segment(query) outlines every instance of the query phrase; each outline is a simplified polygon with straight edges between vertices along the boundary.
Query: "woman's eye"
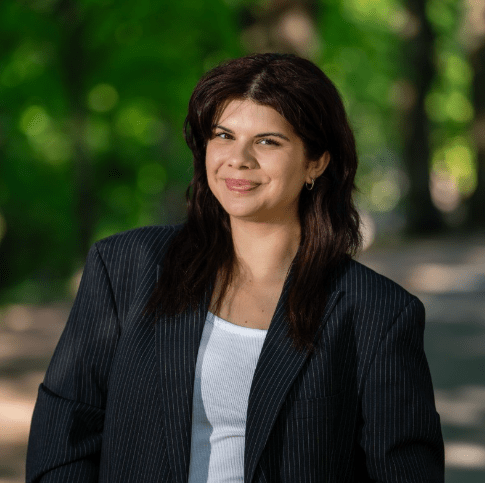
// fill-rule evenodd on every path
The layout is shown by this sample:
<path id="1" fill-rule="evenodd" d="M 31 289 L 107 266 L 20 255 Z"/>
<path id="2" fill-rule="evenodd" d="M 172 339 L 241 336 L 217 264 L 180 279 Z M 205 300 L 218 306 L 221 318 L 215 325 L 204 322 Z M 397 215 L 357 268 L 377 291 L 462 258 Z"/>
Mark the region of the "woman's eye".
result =
<path id="1" fill-rule="evenodd" d="M 230 139 L 232 138 L 230 134 L 226 132 L 219 132 L 214 134 L 214 137 L 218 137 L 222 139 Z"/>
<path id="2" fill-rule="evenodd" d="M 268 138 L 264 138 L 259 141 L 259 144 L 269 145 L 273 145 L 278 146 L 280 145 L 280 143 L 272 139 Z"/>

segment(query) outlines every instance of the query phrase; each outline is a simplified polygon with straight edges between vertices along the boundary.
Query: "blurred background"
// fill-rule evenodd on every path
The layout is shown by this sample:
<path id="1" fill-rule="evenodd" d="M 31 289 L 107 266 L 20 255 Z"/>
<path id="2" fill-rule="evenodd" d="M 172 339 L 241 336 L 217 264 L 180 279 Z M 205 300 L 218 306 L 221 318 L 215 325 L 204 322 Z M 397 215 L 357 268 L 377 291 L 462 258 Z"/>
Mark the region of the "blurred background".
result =
<path id="1" fill-rule="evenodd" d="M 23 482 L 26 444 L 35 394 L 69 313 L 89 246 L 102 237 L 143 225 L 181 223 L 185 214 L 184 192 L 191 177 L 191 153 L 183 142 L 182 127 L 190 94 L 200 76 L 220 61 L 254 52 L 273 51 L 297 53 L 314 61 L 329 75 L 341 92 L 355 133 L 360 157 L 357 202 L 365 224 L 365 248 L 359 259 L 395 280 L 420 297 L 427 308 L 426 348 L 436 391 L 436 402 L 442 419 L 447 458 L 447 482 L 485 482 L 485 0 L 157 0 L 1 0 L 0 11 L 0 483 Z"/>

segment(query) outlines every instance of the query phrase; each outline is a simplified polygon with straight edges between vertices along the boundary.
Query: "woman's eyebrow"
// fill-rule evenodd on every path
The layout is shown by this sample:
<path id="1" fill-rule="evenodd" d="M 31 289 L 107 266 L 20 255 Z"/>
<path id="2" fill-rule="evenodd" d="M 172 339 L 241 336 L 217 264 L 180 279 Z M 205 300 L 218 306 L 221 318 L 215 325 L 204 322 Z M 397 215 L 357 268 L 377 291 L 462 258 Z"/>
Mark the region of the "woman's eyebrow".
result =
<path id="1" fill-rule="evenodd" d="M 223 130 L 229 133 L 233 134 L 235 133 L 231 130 L 222 126 L 223 125 L 215 125 L 214 124 L 213 129 L 218 128 Z"/>
<path id="2" fill-rule="evenodd" d="M 281 138 L 287 141 L 290 141 L 290 139 L 286 136 L 281 133 L 275 132 L 268 132 L 264 133 L 258 134 L 254 137 L 263 137 L 272 136 Z"/>
<path id="3" fill-rule="evenodd" d="M 291 141 L 288 137 L 281 133 L 275 132 L 267 132 L 263 133 L 260 133 L 255 135 L 254 137 L 264 137 L 271 136 L 278 137 L 287 141 Z M 218 128 L 223 130 L 231 134 L 234 134 L 234 132 L 228 128 L 225 127 L 221 125 L 215 125 L 213 129 Z"/>

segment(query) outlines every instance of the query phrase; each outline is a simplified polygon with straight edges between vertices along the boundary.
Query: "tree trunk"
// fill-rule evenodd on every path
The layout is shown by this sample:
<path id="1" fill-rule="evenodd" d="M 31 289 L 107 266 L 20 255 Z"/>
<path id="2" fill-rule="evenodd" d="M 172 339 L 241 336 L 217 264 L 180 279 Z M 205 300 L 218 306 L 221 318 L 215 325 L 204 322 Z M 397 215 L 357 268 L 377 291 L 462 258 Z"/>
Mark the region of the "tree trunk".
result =
<path id="1" fill-rule="evenodd" d="M 75 218 L 78 232 L 78 256 L 83 260 L 89 249 L 95 222 L 95 200 L 93 195 L 94 187 L 92 164 L 89 151 L 84 140 L 87 112 L 85 105 L 85 80 L 88 69 L 88 62 L 84 47 L 84 24 L 78 10 L 77 3 L 73 0 L 62 0 L 58 5 L 56 16 L 64 29 L 65 37 L 65 43 L 61 55 L 62 69 L 65 74 L 66 90 L 71 109 L 70 122 L 70 131 L 74 149 L 74 156 L 72 164 Z"/>
<path id="2" fill-rule="evenodd" d="M 485 228 L 485 87 L 485 40 L 479 48 L 475 50 L 471 56 L 472 65 L 474 70 L 473 93 L 473 100 L 475 112 L 475 117 L 473 125 L 473 131 L 476 149 L 477 149 L 477 187 L 469 202 L 469 226 L 472 228 Z"/>
<path id="3" fill-rule="evenodd" d="M 425 109 L 425 99 L 435 75 L 435 68 L 433 60 L 435 35 L 425 13 L 426 2 L 421 0 L 407 0 L 405 4 L 416 27 L 414 36 L 405 42 L 403 50 L 403 64 L 407 81 L 413 87 L 415 98 L 414 104 L 405 112 L 403 133 L 404 139 L 404 161 L 410 181 L 410 188 L 407 199 L 407 232 L 414 234 L 428 234 L 445 228 L 441 215 L 432 202 L 429 187 L 430 148 L 429 143 L 429 124 Z"/>

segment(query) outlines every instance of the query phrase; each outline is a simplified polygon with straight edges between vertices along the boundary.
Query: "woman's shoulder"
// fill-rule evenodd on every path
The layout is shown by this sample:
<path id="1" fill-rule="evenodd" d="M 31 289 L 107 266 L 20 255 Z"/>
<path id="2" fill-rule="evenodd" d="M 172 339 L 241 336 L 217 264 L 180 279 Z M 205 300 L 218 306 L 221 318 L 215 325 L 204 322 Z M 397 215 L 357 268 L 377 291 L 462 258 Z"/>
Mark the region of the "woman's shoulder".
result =
<path id="1" fill-rule="evenodd" d="M 371 268 L 353 259 L 347 261 L 340 271 L 334 282 L 334 288 L 342 292 L 344 297 L 346 297 L 349 304 L 359 311 L 372 311 L 373 314 L 380 313 L 401 312 L 408 304 L 415 303 L 422 305 L 418 298 L 401 285 L 387 277 L 377 272 Z"/>
<path id="2" fill-rule="evenodd" d="M 152 259 L 158 263 L 165 249 L 174 235 L 181 229 L 183 225 L 150 225 L 119 232 L 99 240 L 94 243 L 101 257 L 105 263 L 120 263 L 136 260 Z"/>
<path id="3" fill-rule="evenodd" d="M 95 242 L 98 246 L 103 245 L 133 243 L 138 244 L 146 242 L 148 240 L 152 240 L 157 238 L 169 236 L 183 227 L 183 224 L 179 224 L 175 225 L 149 225 L 135 228 L 115 233 L 109 236 L 102 238 Z"/>

